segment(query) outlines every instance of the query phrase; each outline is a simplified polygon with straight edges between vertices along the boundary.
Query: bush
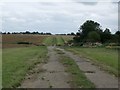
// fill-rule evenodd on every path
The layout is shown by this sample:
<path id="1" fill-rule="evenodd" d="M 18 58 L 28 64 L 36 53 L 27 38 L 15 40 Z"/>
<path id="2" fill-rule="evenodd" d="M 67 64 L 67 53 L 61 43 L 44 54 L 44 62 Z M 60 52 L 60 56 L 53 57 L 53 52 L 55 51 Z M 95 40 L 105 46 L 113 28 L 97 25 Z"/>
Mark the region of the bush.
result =
<path id="1" fill-rule="evenodd" d="M 57 44 L 57 46 L 63 46 L 61 44 Z"/>
<path id="2" fill-rule="evenodd" d="M 30 42 L 19 42 L 16 44 L 33 44 Z"/>

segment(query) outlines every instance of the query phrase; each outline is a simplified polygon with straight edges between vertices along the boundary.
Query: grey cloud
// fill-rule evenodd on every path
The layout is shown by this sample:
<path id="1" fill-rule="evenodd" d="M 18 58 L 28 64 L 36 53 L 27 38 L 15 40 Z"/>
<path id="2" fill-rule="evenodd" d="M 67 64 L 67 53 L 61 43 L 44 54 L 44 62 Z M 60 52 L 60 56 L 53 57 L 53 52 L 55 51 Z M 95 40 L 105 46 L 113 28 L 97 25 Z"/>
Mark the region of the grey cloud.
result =
<path id="1" fill-rule="evenodd" d="M 85 5 L 95 5 L 99 2 L 79 2 Z"/>
<path id="2" fill-rule="evenodd" d="M 74 3 L 67 3 L 49 2 L 39 3 L 35 2 L 37 3 L 31 3 L 7 4 L 7 5 L 3 7 L 3 17 L 4 19 L 3 27 L 5 31 L 23 31 L 28 29 L 29 30 L 34 31 L 34 30 L 47 32 L 49 31 L 53 33 L 60 33 L 77 32 L 78 29 L 80 25 L 84 23 L 85 21 L 90 19 L 99 22 L 103 27 L 104 28 L 109 28 L 113 31 L 111 32 L 115 32 L 117 25 L 117 8 L 116 4 L 110 3 L 97 3 L 92 2 Z M 13 18 L 10 20 L 14 20 L 14 22 L 11 21 L 7 18 Z M 4 20 L 6 19 L 8 19 L 9 20 Z M 24 23 L 22 22 L 25 21 Z"/>
<path id="3" fill-rule="evenodd" d="M 84 0 L 72 0 L 75 1 L 77 3 L 78 3 L 86 5 L 95 5 L 99 2 L 96 0 L 90 0 L 92 1 Z"/>

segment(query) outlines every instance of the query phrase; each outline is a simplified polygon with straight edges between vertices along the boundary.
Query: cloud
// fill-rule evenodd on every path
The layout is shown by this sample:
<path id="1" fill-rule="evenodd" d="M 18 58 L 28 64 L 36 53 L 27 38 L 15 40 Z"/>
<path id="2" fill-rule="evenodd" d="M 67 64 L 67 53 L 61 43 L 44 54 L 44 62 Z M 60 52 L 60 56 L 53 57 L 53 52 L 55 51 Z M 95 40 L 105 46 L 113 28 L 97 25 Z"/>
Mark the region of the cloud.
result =
<path id="1" fill-rule="evenodd" d="M 10 20 L 12 22 L 18 22 L 22 23 L 25 22 L 25 19 L 15 18 L 16 17 L 12 17 L 7 19 Z"/>
<path id="2" fill-rule="evenodd" d="M 36 31 L 34 30 L 47 32 L 49 31 L 53 33 L 60 33 L 77 32 L 78 29 L 85 21 L 90 19 L 99 22 L 103 27 L 101 28 L 110 28 L 114 34 L 115 30 L 117 30 L 117 26 L 118 18 L 117 19 L 118 11 L 118 7 L 117 3 L 112 3 L 112 1 L 110 0 L 106 0 L 110 2 L 101 2 L 101 0 L 100 0 L 96 2 L 88 2 L 88 1 L 83 3 L 82 0 L 80 0 L 81 2 L 81 3 L 76 0 L 77 1 L 69 0 L 61 0 L 63 1 L 57 0 L 57 2 L 56 2 L 53 0 L 50 1 L 52 2 L 48 2 L 48 0 L 41 0 L 41 2 L 18 2 L 20 3 L 14 2 L 8 3 L 3 3 L 2 8 L 3 22 L 3 30 L 6 31 L 22 31 L 27 30 Z"/>
<path id="3" fill-rule="evenodd" d="M 86 5 L 96 5 L 98 3 L 96 2 L 79 2 Z"/>

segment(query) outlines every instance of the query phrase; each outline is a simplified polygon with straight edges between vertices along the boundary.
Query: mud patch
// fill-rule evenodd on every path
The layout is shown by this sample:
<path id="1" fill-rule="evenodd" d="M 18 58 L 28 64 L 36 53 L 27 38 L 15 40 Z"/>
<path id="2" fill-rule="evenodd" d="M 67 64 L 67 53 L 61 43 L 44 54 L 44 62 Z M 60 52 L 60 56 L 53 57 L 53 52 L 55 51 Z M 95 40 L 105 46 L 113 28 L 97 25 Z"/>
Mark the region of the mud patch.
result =
<path id="1" fill-rule="evenodd" d="M 96 72 L 94 71 L 82 71 L 85 73 L 91 73 L 91 74 Z"/>

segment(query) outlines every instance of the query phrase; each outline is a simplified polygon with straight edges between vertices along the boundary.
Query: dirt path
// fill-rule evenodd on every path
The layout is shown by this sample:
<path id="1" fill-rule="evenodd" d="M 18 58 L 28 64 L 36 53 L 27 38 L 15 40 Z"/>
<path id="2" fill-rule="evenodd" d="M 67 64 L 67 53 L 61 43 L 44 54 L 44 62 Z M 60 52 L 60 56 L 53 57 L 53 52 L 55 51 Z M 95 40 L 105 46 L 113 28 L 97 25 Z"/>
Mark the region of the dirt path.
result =
<path id="1" fill-rule="evenodd" d="M 48 63 L 41 66 L 42 65 L 38 65 L 37 68 L 37 69 L 42 68 L 43 72 L 42 72 L 35 74 L 27 76 L 26 78 L 21 85 L 20 89 L 21 88 L 70 88 L 70 85 L 67 83 L 69 80 L 70 79 L 68 74 L 64 71 L 64 67 L 59 61 L 59 55 L 55 52 L 54 47 L 50 46 L 49 48 L 48 46 L 48 57 L 49 55 Z"/>
<path id="2" fill-rule="evenodd" d="M 58 55 L 54 49 L 58 49 L 65 53 L 65 55 L 73 59 L 77 64 L 81 70 L 85 72 L 85 74 L 89 80 L 95 84 L 96 88 L 118 88 L 118 79 L 115 77 L 105 72 L 100 70 L 98 67 L 93 65 L 92 62 L 89 61 L 83 58 L 78 57 L 80 56 L 74 55 L 73 53 L 63 50 L 65 49 L 58 48 L 51 46 L 49 46 L 48 49 L 48 54 L 49 58 L 47 63 L 42 65 L 42 64 L 37 65 L 35 69 L 34 70 L 35 73 L 33 74 L 28 75 L 21 85 L 20 88 L 71 88 L 71 84 L 70 86 L 67 82 L 71 79 L 68 73 L 65 72 L 65 68 L 64 67 L 59 61 L 59 53 Z"/>
<path id="3" fill-rule="evenodd" d="M 93 63 L 85 59 L 81 58 L 76 55 L 73 54 L 73 53 L 63 50 L 65 49 L 56 48 L 58 49 L 65 53 L 66 55 L 67 56 L 68 56 L 74 60 L 75 60 L 75 61 L 81 70 L 85 72 L 85 74 L 89 80 L 95 84 L 96 88 L 118 88 L 118 79 L 115 77 L 103 71 L 102 71 L 97 67 L 92 64 Z"/>

